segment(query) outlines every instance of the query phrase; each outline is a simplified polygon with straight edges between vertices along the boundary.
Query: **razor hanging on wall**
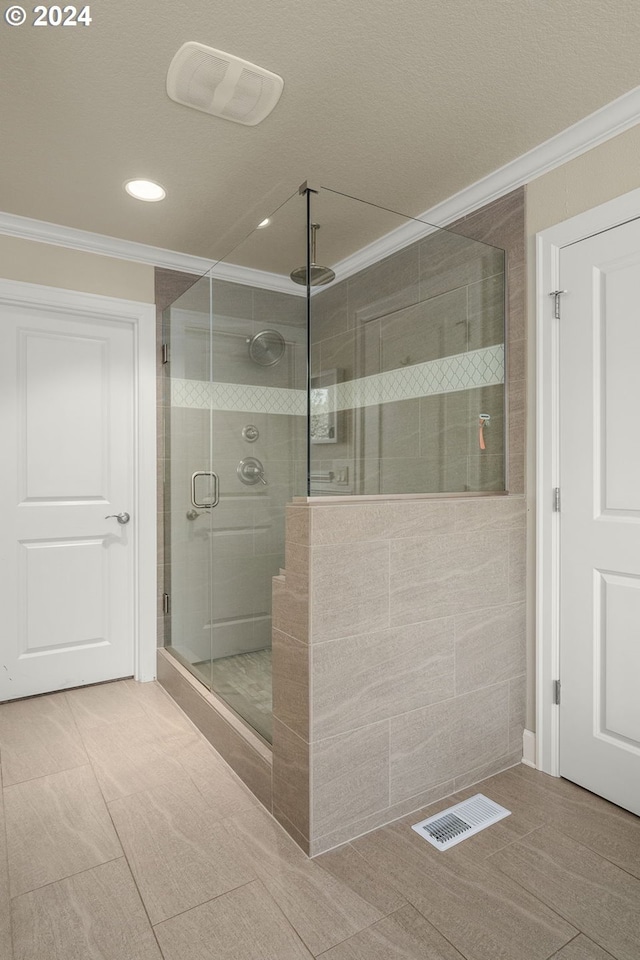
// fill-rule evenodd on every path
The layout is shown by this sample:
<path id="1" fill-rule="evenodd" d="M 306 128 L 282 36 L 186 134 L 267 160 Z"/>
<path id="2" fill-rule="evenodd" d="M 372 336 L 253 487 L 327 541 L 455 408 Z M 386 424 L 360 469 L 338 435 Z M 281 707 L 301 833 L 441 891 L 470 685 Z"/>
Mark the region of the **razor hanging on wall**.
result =
<path id="1" fill-rule="evenodd" d="M 479 445 L 481 451 L 486 449 L 484 434 L 484 430 L 489 424 L 491 418 L 489 414 L 481 413 L 479 416 Z"/>

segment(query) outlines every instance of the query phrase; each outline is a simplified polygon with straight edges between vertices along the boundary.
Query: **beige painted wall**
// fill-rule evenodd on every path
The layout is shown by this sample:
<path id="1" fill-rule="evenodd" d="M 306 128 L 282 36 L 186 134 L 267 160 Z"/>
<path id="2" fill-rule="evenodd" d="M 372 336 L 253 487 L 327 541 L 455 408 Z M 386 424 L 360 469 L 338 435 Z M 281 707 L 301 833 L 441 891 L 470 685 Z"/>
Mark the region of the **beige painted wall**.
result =
<path id="1" fill-rule="evenodd" d="M 640 124 L 528 184 L 525 193 L 525 208 L 527 243 L 528 331 L 528 350 L 527 495 L 529 503 L 528 558 L 528 593 L 527 668 L 528 686 L 526 727 L 535 731 L 535 492 L 536 462 L 535 457 L 536 427 L 535 414 L 536 390 L 535 239 L 536 233 L 592 208 L 640 187 Z"/>
<path id="2" fill-rule="evenodd" d="M 27 282 L 148 303 L 154 303 L 154 266 L 87 253 L 49 244 L 0 235 L 0 276 L 5 279 Z"/>

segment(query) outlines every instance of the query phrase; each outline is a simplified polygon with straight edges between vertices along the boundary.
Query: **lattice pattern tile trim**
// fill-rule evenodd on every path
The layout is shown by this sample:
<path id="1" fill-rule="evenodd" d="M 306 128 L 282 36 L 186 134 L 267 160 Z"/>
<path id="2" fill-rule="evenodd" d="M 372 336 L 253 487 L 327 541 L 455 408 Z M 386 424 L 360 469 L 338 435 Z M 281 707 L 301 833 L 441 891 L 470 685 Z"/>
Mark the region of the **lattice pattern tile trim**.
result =
<path id="1" fill-rule="evenodd" d="M 171 406 L 213 410 L 305 416 L 306 412 L 306 391 L 290 389 L 228 383 L 212 383 L 205 381 L 186 380 L 174 378 L 171 382 Z"/>
<path id="2" fill-rule="evenodd" d="M 338 384 L 318 393 L 317 398 L 322 407 L 337 411 L 471 389 L 504 382 L 504 343 L 485 348 L 418 364 Z"/>
<path id="3" fill-rule="evenodd" d="M 318 414 L 476 388 L 504 382 L 504 345 L 500 344 L 479 350 L 443 358 L 342 383 L 311 392 L 312 414 Z M 171 379 L 171 406 L 178 407 L 301 416 L 306 415 L 306 391 L 281 388 L 179 379 Z"/>

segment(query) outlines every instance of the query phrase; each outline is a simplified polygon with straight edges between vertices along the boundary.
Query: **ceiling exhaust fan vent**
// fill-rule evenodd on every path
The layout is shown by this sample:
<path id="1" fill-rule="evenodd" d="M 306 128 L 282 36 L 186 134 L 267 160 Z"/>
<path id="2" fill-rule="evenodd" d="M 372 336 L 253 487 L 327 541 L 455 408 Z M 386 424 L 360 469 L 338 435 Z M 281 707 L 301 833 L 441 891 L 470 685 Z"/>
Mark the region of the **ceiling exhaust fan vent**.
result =
<path id="1" fill-rule="evenodd" d="M 184 44 L 176 53 L 169 67 L 167 78 L 167 92 L 169 97 L 176 102 L 211 115 L 247 125 L 257 125 L 276 107 L 285 83 L 280 76 L 245 60 L 196 42 L 191 41 Z"/>

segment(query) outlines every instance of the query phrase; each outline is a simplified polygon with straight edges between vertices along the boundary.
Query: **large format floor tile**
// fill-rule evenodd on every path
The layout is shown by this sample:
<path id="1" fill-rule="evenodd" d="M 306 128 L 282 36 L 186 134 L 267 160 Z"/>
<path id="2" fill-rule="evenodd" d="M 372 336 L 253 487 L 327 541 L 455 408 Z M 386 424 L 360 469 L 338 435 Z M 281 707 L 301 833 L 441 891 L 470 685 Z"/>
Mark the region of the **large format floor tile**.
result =
<path id="1" fill-rule="evenodd" d="M 406 899 L 392 886 L 387 882 L 387 878 L 377 868 L 364 858 L 349 843 L 315 858 L 314 862 L 342 882 L 351 890 L 380 911 L 383 916 L 394 912 L 406 905 Z"/>
<path id="2" fill-rule="evenodd" d="M 10 912 L 9 884 L 7 875 L 0 877 L 0 956 L 9 960 L 12 955 L 11 925 Z"/>
<path id="3" fill-rule="evenodd" d="M 134 876 L 152 923 L 158 923 L 255 879 L 256 875 L 238 842 L 224 823 L 215 822 L 208 805 L 195 786 L 187 779 L 166 783 L 154 789 L 113 801 L 109 807 Z"/>
<path id="4" fill-rule="evenodd" d="M 4 794 L 11 896 L 16 896 L 121 856 L 122 850 L 91 767 L 88 765 L 4 788 Z"/>
<path id="5" fill-rule="evenodd" d="M 152 719 L 154 731 L 159 735 L 165 737 L 176 737 L 196 732 L 196 728 L 161 686 L 155 681 L 140 683 L 133 680 L 127 680 L 122 683 L 131 690 L 135 698 L 143 708 L 145 713 Z"/>
<path id="6" fill-rule="evenodd" d="M 12 913 L 14 945 L 14 960 L 140 960 L 161 960 L 161 953 L 125 860 L 121 858 L 23 895 L 13 900 Z"/>
<path id="7" fill-rule="evenodd" d="M 409 904 L 396 912 L 319 956 L 323 960 L 389 960 L 393 957 L 405 960 L 464 960 L 464 958 L 443 936 Z"/>
<path id="8" fill-rule="evenodd" d="M 87 764 L 88 760 L 71 711 L 63 693 L 0 705 L 0 749 L 4 787 Z"/>
<path id="9" fill-rule="evenodd" d="M 311 960 L 311 956 L 260 881 L 254 881 L 158 925 L 155 929 L 165 960 L 264 960 L 269 957 L 278 960 Z"/>
<path id="10" fill-rule="evenodd" d="M 129 721 L 135 717 L 146 715 L 142 699 L 137 690 L 124 680 L 69 690 L 65 695 L 81 731 L 93 727 L 108 723 Z"/>
<path id="11" fill-rule="evenodd" d="M 166 781 L 184 779 L 184 771 L 177 758 L 181 750 L 199 740 L 194 730 L 175 739 L 163 739 L 150 724 L 148 717 L 136 717 L 125 723 L 113 723 L 89 728 L 83 732 L 83 739 L 97 779 L 106 801 L 110 801 L 155 787 Z"/>
<path id="12" fill-rule="evenodd" d="M 346 882 L 307 858 L 282 829 L 264 812 L 239 816 L 226 822 L 233 825 L 234 833 L 252 859 L 255 871 L 283 912 L 313 954 L 317 955 L 380 919 L 382 914 L 374 905 L 362 896 L 362 887 L 358 893 Z"/>
<path id="13" fill-rule="evenodd" d="M 469 960 L 545 960 L 579 932 L 540 901 L 485 862 L 476 863 L 452 849 L 444 853 L 436 851 L 406 824 L 400 823 L 379 830 L 353 843 L 354 848 L 385 872 L 389 879 L 420 912 Z"/>
<path id="14" fill-rule="evenodd" d="M 248 812 L 260 807 L 257 799 L 239 779 L 203 737 L 199 736 L 193 741 L 176 741 L 172 747 L 184 773 L 188 775 L 209 805 L 212 819 L 220 820 L 244 812 Z"/>
<path id="15" fill-rule="evenodd" d="M 612 955 L 602 949 L 582 934 L 581 934 L 564 947 L 549 960 L 612 960 Z"/>
<path id="16" fill-rule="evenodd" d="M 588 848 L 551 828 L 542 828 L 494 855 L 491 860 L 501 871 L 555 910 L 576 926 L 592 940 L 620 960 L 636 960 L 640 955 L 640 881 L 596 854 Z"/>
<path id="17" fill-rule="evenodd" d="M 0 718 L 7 716 L 0 768 L 11 780 L 0 793 L 0 959 L 12 960 L 11 917 L 16 960 L 161 960 L 266 960 L 449 960 L 639 960 L 640 948 L 640 819 L 576 786 L 519 765 L 309 861 L 157 684 L 122 681 L 1 706 Z M 480 791 L 512 811 L 511 816 L 442 854 L 411 830 L 412 824 Z"/>
<path id="18" fill-rule="evenodd" d="M 568 781 L 548 776 L 519 764 L 503 778 L 496 778 L 496 790 L 507 791 L 517 800 L 519 808 L 532 818 L 537 818 L 540 825 L 552 825 L 562 833 L 589 847 L 604 858 L 613 862 L 640 879 L 640 818 Z"/>
<path id="19" fill-rule="evenodd" d="M 2 778 L 0 773 L 0 957 L 11 959 L 11 934 L 10 911 L 10 897 L 5 824 L 2 784 Z"/>
<path id="20" fill-rule="evenodd" d="M 10 903 L 8 874 L 5 866 L 0 865 L 0 956 L 4 958 L 11 958 L 11 934 Z"/>

